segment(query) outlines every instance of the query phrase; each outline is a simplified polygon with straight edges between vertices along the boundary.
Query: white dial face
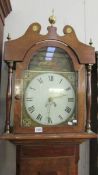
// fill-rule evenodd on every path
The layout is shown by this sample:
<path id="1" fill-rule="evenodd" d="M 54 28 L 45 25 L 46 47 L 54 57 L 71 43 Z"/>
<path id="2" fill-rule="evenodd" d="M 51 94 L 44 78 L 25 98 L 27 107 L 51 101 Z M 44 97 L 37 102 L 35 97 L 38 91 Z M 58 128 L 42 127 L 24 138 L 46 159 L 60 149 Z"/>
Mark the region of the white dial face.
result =
<path id="1" fill-rule="evenodd" d="M 66 121 L 69 117 L 73 114 L 75 106 L 75 95 L 74 90 L 72 86 L 68 80 L 63 76 L 61 74 L 53 73 L 52 73 L 48 72 L 50 73 L 45 73 L 38 75 L 30 81 L 25 91 L 24 100 L 25 108 L 28 114 L 32 119 L 38 123 L 45 125 L 56 125 Z"/>

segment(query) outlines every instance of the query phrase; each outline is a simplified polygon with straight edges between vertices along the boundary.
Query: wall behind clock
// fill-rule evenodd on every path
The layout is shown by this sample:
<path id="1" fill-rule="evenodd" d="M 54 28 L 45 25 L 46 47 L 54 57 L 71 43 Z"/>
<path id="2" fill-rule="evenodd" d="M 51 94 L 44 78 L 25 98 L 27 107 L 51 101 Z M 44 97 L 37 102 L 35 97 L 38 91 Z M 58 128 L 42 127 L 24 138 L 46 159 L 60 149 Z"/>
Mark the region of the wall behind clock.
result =
<path id="1" fill-rule="evenodd" d="M 29 0 L 24 2 L 24 0 L 11 0 L 12 7 L 13 11 L 10 14 L 6 19 L 5 26 L 5 38 L 4 36 L 5 40 L 8 33 L 8 32 L 11 34 L 12 38 L 16 38 L 22 35 L 31 23 L 36 21 L 40 23 L 42 25 L 42 29 L 41 33 L 46 33 L 47 27 L 49 25 L 48 20 L 49 17 L 52 13 L 52 9 L 54 9 L 54 13 L 57 19 L 55 26 L 57 26 L 59 35 L 63 33 L 62 32 L 64 25 L 69 24 L 73 26 L 79 39 L 80 40 L 88 44 L 90 39 L 91 38 L 92 38 L 94 46 L 98 51 L 98 38 L 97 34 L 98 28 L 98 24 L 95 19 L 98 19 L 98 2 L 97 0 L 91 1 L 93 0 L 59 0 L 61 1 L 53 0 Z"/>
<path id="2" fill-rule="evenodd" d="M 61 0 L 60 1 L 54 0 L 30 0 L 26 1 L 22 0 L 11 0 L 12 7 L 12 11 L 8 17 L 7 17 L 5 22 L 4 41 L 5 41 L 8 34 L 9 32 L 10 34 L 12 39 L 18 38 L 19 37 L 24 34 L 24 33 L 30 24 L 34 22 L 38 22 L 41 24 L 42 28 L 41 33 L 45 34 L 47 31 L 47 27 L 49 24 L 48 19 L 49 17 L 52 13 L 52 9 L 54 9 L 54 13 L 56 17 L 57 21 L 55 25 L 58 29 L 58 34 L 63 35 L 62 31 L 64 26 L 68 24 L 73 26 L 79 40 L 87 44 L 89 43 L 90 38 L 92 38 L 94 47 L 98 50 L 98 23 L 96 22 L 98 18 L 98 0 Z M 0 141 L 0 147 L 3 149 L 0 149 L 0 175 L 15 175 L 15 147 L 11 144 L 7 142 L 5 143 L 1 143 Z M 89 175 L 89 142 L 86 142 L 80 146 L 80 153 L 81 159 L 79 162 L 79 175 Z M 4 103 L 5 99 L 6 83 L 5 79 L 7 78 L 6 76 L 7 70 L 6 66 L 3 62 L 2 68 L 3 72 L 2 79 L 2 90 L 1 94 L 2 98 L 2 114 L 3 118 L 0 120 L 2 121 L 0 125 L 0 132 L 2 132 L 4 127 L 3 125 L 5 116 L 5 112 Z"/>

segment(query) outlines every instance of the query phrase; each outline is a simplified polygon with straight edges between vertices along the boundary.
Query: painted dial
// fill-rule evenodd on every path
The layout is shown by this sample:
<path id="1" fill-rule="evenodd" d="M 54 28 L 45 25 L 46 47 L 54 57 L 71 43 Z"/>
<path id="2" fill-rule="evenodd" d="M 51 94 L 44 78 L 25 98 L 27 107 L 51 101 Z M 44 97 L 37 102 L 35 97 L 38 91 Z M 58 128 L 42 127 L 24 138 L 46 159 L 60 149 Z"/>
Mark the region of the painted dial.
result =
<path id="1" fill-rule="evenodd" d="M 49 73 L 43 73 L 39 75 L 38 75 L 30 81 L 25 90 L 24 101 L 25 108 L 28 115 L 36 122 L 43 125 L 57 125 L 62 123 L 66 121 L 73 114 L 75 106 L 75 93 L 73 88 L 70 82 L 61 74 L 48 72 Z"/>

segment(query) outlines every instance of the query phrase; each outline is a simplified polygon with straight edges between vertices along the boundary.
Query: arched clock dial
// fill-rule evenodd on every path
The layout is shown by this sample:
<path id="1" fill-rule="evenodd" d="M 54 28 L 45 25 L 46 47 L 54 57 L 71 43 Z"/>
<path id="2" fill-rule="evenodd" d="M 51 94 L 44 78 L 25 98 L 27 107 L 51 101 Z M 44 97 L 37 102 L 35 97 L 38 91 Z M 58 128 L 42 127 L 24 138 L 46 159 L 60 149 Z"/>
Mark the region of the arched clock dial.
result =
<path id="1" fill-rule="evenodd" d="M 27 113 L 31 119 L 40 124 L 45 125 L 57 125 L 67 121 L 72 115 L 75 109 L 75 101 L 76 101 L 75 97 L 75 93 L 73 88 L 70 82 L 61 74 L 50 72 L 46 73 L 42 73 L 31 79 L 27 86 L 25 90 L 24 97 L 24 105 Z"/>

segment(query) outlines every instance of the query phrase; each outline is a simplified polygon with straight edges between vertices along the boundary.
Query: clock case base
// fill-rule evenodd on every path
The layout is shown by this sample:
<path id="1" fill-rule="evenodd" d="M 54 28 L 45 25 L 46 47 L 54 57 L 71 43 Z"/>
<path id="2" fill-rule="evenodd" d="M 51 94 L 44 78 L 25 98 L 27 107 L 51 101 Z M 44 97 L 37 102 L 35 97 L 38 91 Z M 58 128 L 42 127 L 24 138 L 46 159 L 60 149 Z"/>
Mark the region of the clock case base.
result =
<path id="1" fill-rule="evenodd" d="M 78 171 L 79 153 L 79 145 L 83 142 L 89 139 L 96 139 L 96 134 L 93 133 L 89 134 L 85 132 L 86 133 L 73 133 L 57 134 L 59 135 L 53 134 L 42 134 L 35 134 L 37 135 L 29 134 L 6 134 L 0 135 L 0 140 L 8 140 L 14 144 L 16 145 L 16 175 L 66 175 L 78 175 Z"/>
<path id="2" fill-rule="evenodd" d="M 72 175 L 78 175 L 78 169 L 79 151 L 79 145 L 77 144 L 71 143 L 67 143 L 67 144 L 63 142 L 59 143 L 57 142 L 43 143 L 39 142 L 41 143 L 36 143 L 33 145 L 18 145 L 16 151 L 17 155 L 16 162 L 17 171 L 16 172 L 17 175 L 27 175 L 25 174 L 34 175 Z"/>

